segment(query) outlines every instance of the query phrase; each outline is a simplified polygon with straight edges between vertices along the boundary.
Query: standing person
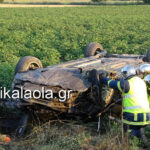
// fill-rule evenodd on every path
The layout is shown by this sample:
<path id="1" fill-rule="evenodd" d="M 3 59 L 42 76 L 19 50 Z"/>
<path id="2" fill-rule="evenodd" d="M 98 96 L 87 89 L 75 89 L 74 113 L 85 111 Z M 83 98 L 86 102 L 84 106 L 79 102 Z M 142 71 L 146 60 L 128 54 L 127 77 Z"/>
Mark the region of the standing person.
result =
<path id="1" fill-rule="evenodd" d="M 150 121 L 150 109 L 148 100 L 147 96 L 147 92 L 146 85 L 142 79 L 137 76 L 136 75 L 136 71 L 134 67 L 129 65 L 128 65 L 123 68 L 122 68 L 121 72 L 123 76 L 123 79 L 119 80 L 112 80 L 106 77 L 107 76 L 100 75 L 100 80 L 101 78 L 102 83 L 107 85 L 111 88 L 118 90 L 122 93 L 123 97 L 123 117 L 124 129 L 125 133 L 129 128 L 131 130 L 130 134 L 136 136 L 140 138 L 141 136 L 141 134 L 140 129 L 146 126 Z"/>
<path id="2" fill-rule="evenodd" d="M 143 78 L 145 82 L 147 87 L 147 91 L 149 104 L 150 104 L 150 64 L 142 64 L 138 69 L 137 71 L 139 76 L 141 76 L 141 78 Z"/>

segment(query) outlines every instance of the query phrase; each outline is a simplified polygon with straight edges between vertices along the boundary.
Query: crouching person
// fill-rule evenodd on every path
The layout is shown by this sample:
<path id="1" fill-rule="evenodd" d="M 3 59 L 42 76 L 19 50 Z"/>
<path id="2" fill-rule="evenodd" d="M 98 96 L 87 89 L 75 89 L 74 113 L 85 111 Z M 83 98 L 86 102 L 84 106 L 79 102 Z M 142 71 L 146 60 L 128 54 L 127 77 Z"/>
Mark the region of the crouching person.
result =
<path id="1" fill-rule="evenodd" d="M 140 129 L 144 127 L 150 123 L 150 110 L 147 93 L 146 85 L 144 81 L 136 75 L 136 71 L 135 68 L 129 65 L 128 65 L 123 68 L 122 68 L 121 72 L 123 76 L 123 79 L 116 81 L 118 80 L 112 80 L 102 75 L 100 75 L 100 80 L 101 78 L 102 83 L 107 85 L 111 88 L 118 90 L 122 93 L 123 99 L 123 103 L 122 101 L 123 107 L 123 116 L 124 130 L 125 132 L 129 130 L 127 129 L 130 129 L 130 134 L 135 136 L 141 138 L 141 134 Z"/>

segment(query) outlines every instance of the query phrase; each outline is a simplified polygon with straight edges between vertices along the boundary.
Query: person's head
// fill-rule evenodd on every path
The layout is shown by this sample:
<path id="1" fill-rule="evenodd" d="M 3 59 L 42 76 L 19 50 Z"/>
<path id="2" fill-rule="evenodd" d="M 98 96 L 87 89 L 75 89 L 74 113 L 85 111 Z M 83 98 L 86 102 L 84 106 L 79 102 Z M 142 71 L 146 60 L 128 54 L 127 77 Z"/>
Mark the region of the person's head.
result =
<path id="1" fill-rule="evenodd" d="M 138 74 L 142 74 L 143 76 L 147 76 L 145 75 L 150 74 L 150 64 L 143 64 L 138 68 L 137 72 L 138 70 Z"/>
<path id="2" fill-rule="evenodd" d="M 126 65 L 126 66 L 122 68 L 121 72 L 124 78 L 127 78 L 131 76 L 136 75 L 136 71 L 134 67 L 130 65 Z"/>

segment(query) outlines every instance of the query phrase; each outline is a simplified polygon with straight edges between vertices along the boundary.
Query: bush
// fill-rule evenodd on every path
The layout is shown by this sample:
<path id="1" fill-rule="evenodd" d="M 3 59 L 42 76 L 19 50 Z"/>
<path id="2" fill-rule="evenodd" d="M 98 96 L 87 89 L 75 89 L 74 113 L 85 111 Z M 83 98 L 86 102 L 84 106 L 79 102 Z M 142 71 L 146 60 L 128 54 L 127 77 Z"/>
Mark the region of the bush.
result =
<path id="1" fill-rule="evenodd" d="M 143 3 L 150 4 L 150 0 L 142 0 L 145 2 Z"/>
<path id="2" fill-rule="evenodd" d="M 5 0 L 0 0 L 0 3 L 3 3 L 4 1 Z"/>

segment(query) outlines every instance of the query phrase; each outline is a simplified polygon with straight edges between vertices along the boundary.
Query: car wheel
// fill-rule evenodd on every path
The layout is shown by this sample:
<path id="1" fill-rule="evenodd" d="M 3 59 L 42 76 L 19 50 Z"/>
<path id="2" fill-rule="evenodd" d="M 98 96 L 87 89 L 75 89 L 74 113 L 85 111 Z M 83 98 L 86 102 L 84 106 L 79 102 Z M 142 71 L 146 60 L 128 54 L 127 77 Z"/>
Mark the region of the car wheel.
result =
<path id="1" fill-rule="evenodd" d="M 17 64 L 15 70 L 15 74 L 20 72 L 24 72 L 30 70 L 34 70 L 38 68 L 42 68 L 43 67 L 41 62 L 38 58 L 30 56 L 24 56 L 26 57 L 22 57 Z"/>
<path id="2" fill-rule="evenodd" d="M 103 48 L 101 44 L 93 42 L 93 43 L 88 44 L 85 50 L 84 56 L 87 57 L 94 56 L 99 52 L 103 52 Z"/>

